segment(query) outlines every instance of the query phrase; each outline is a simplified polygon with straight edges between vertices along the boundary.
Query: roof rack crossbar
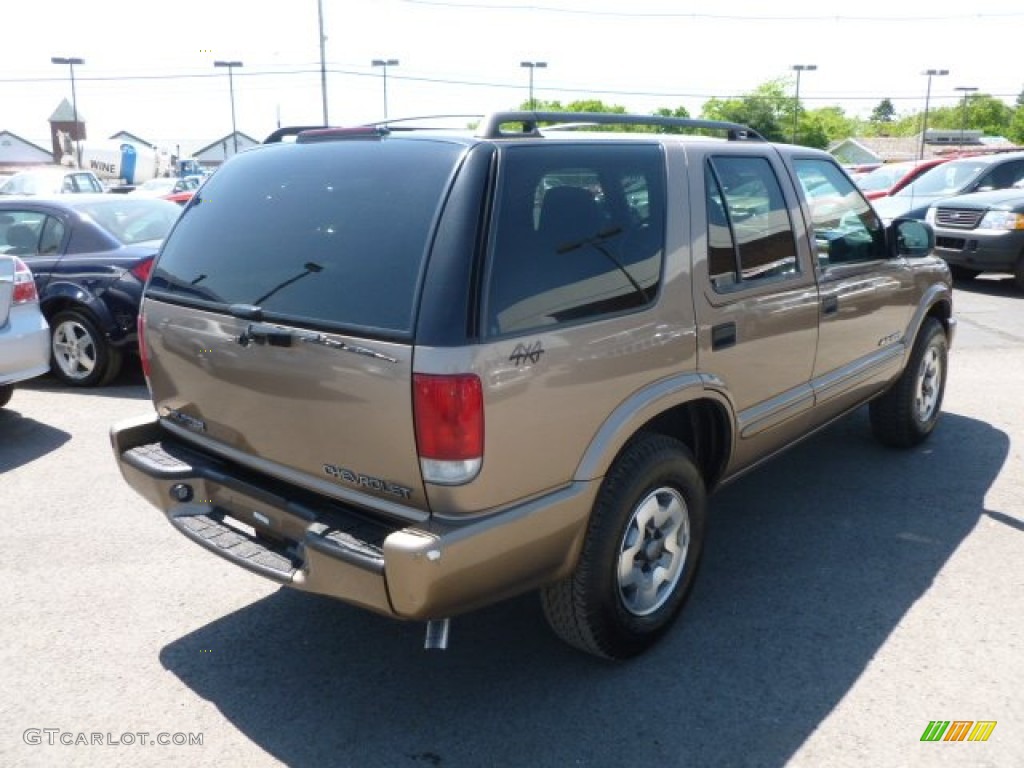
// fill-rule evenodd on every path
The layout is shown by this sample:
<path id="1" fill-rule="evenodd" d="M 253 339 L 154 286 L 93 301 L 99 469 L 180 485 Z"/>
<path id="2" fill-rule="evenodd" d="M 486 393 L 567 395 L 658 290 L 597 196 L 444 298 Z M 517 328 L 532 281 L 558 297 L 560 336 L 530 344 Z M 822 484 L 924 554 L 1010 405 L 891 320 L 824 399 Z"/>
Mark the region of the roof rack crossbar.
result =
<path id="1" fill-rule="evenodd" d="M 264 144 L 279 143 L 284 139 L 291 136 L 295 136 L 304 131 L 322 129 L 328 126 L 320 125 L 307 125 L 303 126 L 291 126 L 279 128 L 266 137 L 263 142 Z"/>
<path id="2" fill-rule="evenodd" d="M 412 123 L 418 121 L 430 121 L 454 119 L 467 120 L 478 120 L 484 116 L 481 112 L 474 114 L 443 114 L 415 116 L 387 119 L 366 124 L 372 126 L 378 126 L 395 127 L 395 130 L 402 130 L 401 123 Z"/>
<path id="3" fill-rule="evenodd" d="M 586 123 L 596 125 L 639 125 L 672 128 L 684 128 L 723 131 L 731 141 L 743 140 L 764 141 L 764 137 L 749 127 L 732 122 L 633 114 L 603 113 L 507 111 L 491 113 L 482 120 L 477 135 L 489 139 L 523 136 L 537 137 L 541 135 L 539 123 Z M 517 132 L 503 131 L 501 127 L 510 123 L 519 123 L 523 128 Z"/>

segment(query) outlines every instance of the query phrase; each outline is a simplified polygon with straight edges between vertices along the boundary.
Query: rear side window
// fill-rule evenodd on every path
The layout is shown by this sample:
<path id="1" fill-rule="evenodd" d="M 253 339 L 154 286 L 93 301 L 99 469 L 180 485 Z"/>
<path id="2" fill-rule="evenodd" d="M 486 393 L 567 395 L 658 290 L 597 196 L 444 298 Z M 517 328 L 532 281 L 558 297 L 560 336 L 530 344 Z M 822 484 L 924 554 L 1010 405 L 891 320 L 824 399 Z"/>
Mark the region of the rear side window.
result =
<path id="1" fill-rule="evenodd" d="M 707 198 L 709 275 L 714 288 L 720 291 L 748 287 L 755 282 L 798 274 L 799 270 L 794 233 L 778 178 L 766 157 L 713 157 L 708 159 L 705 176 L 705 189 Z"/>
<path id="2" fill-rule="evenodd" d="M 995 190 L 1011 188 L 1024 180 L 1024 160 L 1018 160 L 998 163 L 983 175 L 979 180 L 978 189 L 990 189 Z"/>
<path id="3" fill-rule="evenodd" d="M 37 255 L 40 251 L 39 246 L 40 236 L 48 217 L 41 213 L 34 211 L 7 211 L 0 214 L 0 253 L 25 257 Z"/>
<path id="4" fill-rule="evenodd" d="M 166 237 L 179 217 L 181 208 L 168 201 L 156 199 L 136 198 L 130 195 L 108 195 L 102 200 L 78 206 L 80 213 L 88 218 L 111 235 L 122 244 L 133 244 L 148 241 L 161 240 Z"/>
<path id="5" fill-rule="evenodd" d="M 464 149 L 461 145 L 440 141 L 358 140 L 299 145 L 288 144 L 258 149 L 235 157 L 204 184 L 165 243 L 149 285 L 149 294 L 179 301 L 221 305 L 242 304 L 260 306 L 267 317 L 304 324 L 406 336 L 412 331 L 416 294 L 434 222 Z"/>
<path id="6" fill-rule="evenodd" d="M 492 241 L 486 308 L 488 334 L 494 336 L 548 327 L 641 308 L 655 299 L 660 278 L 664 240 L 665 181 L 663 156 L 658 145 L 624 145 L 576 146 L 560 143 L 548 146 L 505 147 L 499 177 L 498 208 Z"/>
<path id="7" fill-rule="evenodd" d="M 43 227 L 39 247 L 39 253 L 42 255 L 53 255 L 58 253 L 65 234 L 65 226 L 60 220 L 54 217 L 47 217 L 46 221 Z"/>

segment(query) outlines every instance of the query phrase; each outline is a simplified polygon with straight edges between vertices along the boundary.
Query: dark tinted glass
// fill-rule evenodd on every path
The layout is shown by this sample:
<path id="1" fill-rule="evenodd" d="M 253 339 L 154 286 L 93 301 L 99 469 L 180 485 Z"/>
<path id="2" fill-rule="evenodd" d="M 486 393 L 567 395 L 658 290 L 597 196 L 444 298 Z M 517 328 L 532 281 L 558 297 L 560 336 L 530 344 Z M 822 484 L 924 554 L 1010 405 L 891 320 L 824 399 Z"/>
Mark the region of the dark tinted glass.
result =
<path id="1" fill-rule="evenodd" d="M 416 294 L 432 226 L 464 147 L 448 142 L 357 139 L 305 145 L 274 145 L 237 156 L 205 183 L 166 242 L 151 279 L 149 293 L 223 304 L 246 304 L 260 306 L 266 315 L 303 323 L 405 333 L 411 332 Z"/>
<path id="2" fill-rule="evenodd" d="M 709 226 L 709 273 L 716 289 L 728 289 L 740 283 L 747 284 L 753 281 L 795 275 L 799 272 L 794 233 L 779 181 L 770 163 L 765 157 L 713 157 L 708 162 L 706 186 Z"/>
<path id="3" fill-rule="evenodd" d="M 663 157 L 656 145 L 571 145 L 559 142 L 550 146 L 531 145 L 506 148 L 503 156 L 496 225 L 491 253 L 487 307 L 487 328 L 490 335 L 516 333 L 642 307 L 655 299 L 660 276 L 664 238 L 665 185 Z"/>

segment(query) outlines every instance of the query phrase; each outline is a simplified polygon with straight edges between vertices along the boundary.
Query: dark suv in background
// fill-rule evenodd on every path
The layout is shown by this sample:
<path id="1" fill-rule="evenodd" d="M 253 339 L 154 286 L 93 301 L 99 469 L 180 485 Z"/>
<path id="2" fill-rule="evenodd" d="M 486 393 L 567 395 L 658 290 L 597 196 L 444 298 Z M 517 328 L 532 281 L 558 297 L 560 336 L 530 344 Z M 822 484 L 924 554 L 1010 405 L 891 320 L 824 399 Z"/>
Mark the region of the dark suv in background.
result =
<path id="1" fill-rule="evenodd" d="M 954 325 L 949 270 L 932 252 L 933 236 L 924 221 L 898 220 L 887 227 L 828 153 L 766 142 L 742 125 L 628 115 L 508 113 L 489 116 L 474 130 L 439 130 L 403 123 L 301 132 L 294 143 L 271 143 L 230 159 L 196 194 L 161 250 L 146 288 L 140 325 L 141 352 L 155 411 L 112 428 L 113 450 L 125 479 L 184 535 L 219 556 L 279 583 L 332 596 L 391 617 L 428 621 L 427 645 L 444 645 L 450 617 L 528 590 L 540 590 L 545 615 L 558 636 L 590 653 L 619 659 L 642 652 L 668 629 L 691 591 L 704 542 L 708 492 L 868 401 L 874 434 L 886 445 L 908 447 L 928 438 L 939 418 Z M 545 129 L 567 121 L 592 125 L 589 131 Z M 646 133 L 609 132 L 625 124 L 644 126 Z"/>
<path id="2" fill-rule="evenodd" d="M 936 254 L 948 262 L 955 278 L 959 280 L 971 280 L 983 272 L 1001 272 L 1013 274 L 1016 287 L 1024 291 L 1024 180 L 1012 189 L 984 192 L 944 199 L 929 208 L 926 219 L 936 230 Z"/>

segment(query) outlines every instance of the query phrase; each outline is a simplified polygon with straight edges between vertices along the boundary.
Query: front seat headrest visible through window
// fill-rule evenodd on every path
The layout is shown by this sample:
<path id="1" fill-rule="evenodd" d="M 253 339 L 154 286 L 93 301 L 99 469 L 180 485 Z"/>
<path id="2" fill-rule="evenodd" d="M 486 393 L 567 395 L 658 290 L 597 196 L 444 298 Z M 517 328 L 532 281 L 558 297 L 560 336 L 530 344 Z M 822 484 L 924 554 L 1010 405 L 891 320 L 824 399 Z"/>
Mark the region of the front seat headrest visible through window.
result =
<path id="1" fill-rule="evenodd" d="M 9 248 L 7 253 L 15 255 L 35 254 L 37 245 L 38 239 L 33 229 L 27 225 L 23 224 L 15 224 L 8 228 L 6 234 L 6 238 Z"/>

